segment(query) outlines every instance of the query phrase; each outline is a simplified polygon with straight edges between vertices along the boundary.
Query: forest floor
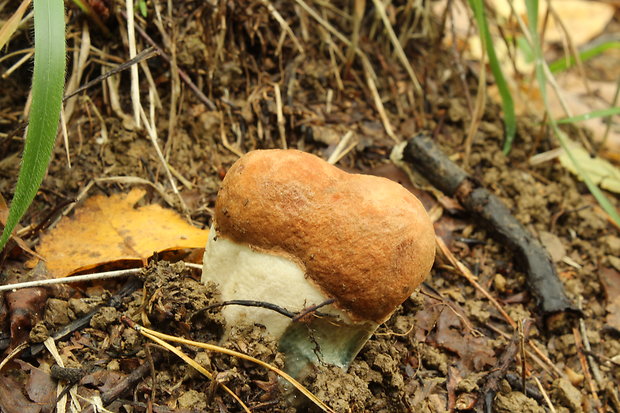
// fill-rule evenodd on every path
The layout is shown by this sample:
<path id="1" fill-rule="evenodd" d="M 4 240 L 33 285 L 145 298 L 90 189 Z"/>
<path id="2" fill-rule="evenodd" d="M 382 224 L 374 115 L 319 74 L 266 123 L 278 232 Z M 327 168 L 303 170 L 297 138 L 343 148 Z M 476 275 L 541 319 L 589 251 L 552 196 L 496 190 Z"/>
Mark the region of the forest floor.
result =
<path id="1" fill-rule="evenodd" d="M 159 16 L 152 8 L 136 22 L 164 52 L 140 64 L 140 97 L 178 189 L 177 195 L 146 129 L 137 126 L 132 111 L 130 70 L 90 88 L 66 103 L 67 142 L 59 137 L 47 177 L 22 225 L 36 230 L 23 232 L 25 243 L 35 251 L 60 216 L 93 195 L 125 194 L 137 186 L 147 191 L 137 205 L 160 204 L 186 217 L 196 228 L 208 228 L 220 182 L 239 155 L 254 149 L 293 147 L 327 159 L 333 155 L 345 171 L 384 176 L 413 189 L 431 213 L 437 231 L 455 257 L 476 277 L 478 288 L 441 254 L 424 285 L 406 301 L 366 344 L 347 371 L 322 365 L 301 383 L 336 412 L 434 412 L 457 411 L 533 412 L 619 412 L 620 354 L 620 235 L 584 185 L 556 160 L 531 165 L 530 157 L 559 146 L 539 115 L 518 116 L 516 137 L 509 155 L 503 154 L 504 126 L 500 105 L 488 98 L 470 145 L 466 140 L 474 112 L 481 63 L 465 60 L 458 50 L 441 41 L 451 27 L 425 7 L 393 5 L 389 16 L 420 83 L 419 90 L 399 60 L 370 1 L 361 19 L 358 55 L 335 32 L 352 39 L 353 12 L 348 1 L 342 12 L 326 1 L 310 3 L 331 26 L 321 23 L 296 2 L 183 1 L 170 10 L 158 2 Z M 50 412 L 57 408 L 57 380 L 76 389 L 82 409 L 102 398 L 108 411 L 181 411 L 238 412 L 243 408 L 220 387 L 226 384 L 252 411 L 303 412 L 315 409 L 301 397 L 284 396 L 274 373 L 237 358 L 192 347 L 178 347 L 215 375 L 213 383 L 170 352 L 154 344 L 119 320 L 124 315 L 169 335 L 218 344 L 225 323 L 217 309 L 205 309 L 217 301 L 217 289 L 199 284 L 200 272 L 164 254 L 152 258 L 131 292 L 110 304 L 108 299 L 137 277 L 26 290 L 19 298 L 6 293 L 0 309 L 0 346 L 7 354 L 24 341 L 35 344 L 98 307 L 94 317 L 54 344 L 67 369 L 51 368 L 58 363 L 49 350 L 29 348 L 12 358 L 0 373 L 0 409 L 7 413 Z M 517 256 L 493 231 L 419 176 L 411 179 L 389 160 L 394 145 L 421 132 L 433 137 L 447 155 L 506 204 L 518 221 L 547 247 L 569 301 L 582 311 L 582 319 L 570 312 L 550 315 L 542 312 Z M 79 70 L 78 85 L 127 60 L 127 32 L 122 14 L 99 3 L 108 36 L 73 7 L 68 8 L 68 80 Z M 30 69 L 25 66 L 0 81 L 0 192 L 9 202 L 18 173 L 23 142 L 23 110 L 29 94 Z M 258 327 L 235 332 L 223 345 L 281 367 L 284 361 L 274 342 Z M 1 284 L 47 277 L 44 263 L 12 242 L 3 257 Z M 96 266 L 90 272 L 126 268 L 134 263 L 119 259 Z M 29 46 L 30 31 L 20 31 L 10 45 L 10 51 Z M 139 51 L 152 45 L 138 32 Z M 186 262 L 201 262 L 199 253 L 183 257 Z M 187 76 L 203 94 L 198 96 L 183 78 Z M 0 62 L 2 73 L 17 59 Z M 571 126 L 564 128 L 571 137 L 578 130 Z M 608 194 L 617 209 L 619 197 Z M 282 15 L 291 31 L 277 21 Z M 495 306 L 482 291 L 498 301 Z"/>

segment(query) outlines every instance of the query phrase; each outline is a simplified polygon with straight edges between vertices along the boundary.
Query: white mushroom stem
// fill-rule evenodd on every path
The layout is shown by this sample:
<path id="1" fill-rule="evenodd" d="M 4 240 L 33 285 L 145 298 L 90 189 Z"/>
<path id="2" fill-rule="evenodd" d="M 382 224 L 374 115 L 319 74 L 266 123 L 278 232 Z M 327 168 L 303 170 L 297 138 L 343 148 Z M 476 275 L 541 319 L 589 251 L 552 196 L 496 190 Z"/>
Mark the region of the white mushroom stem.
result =
<path id="1" fill-rule="evenodd" d="M 298 264 L 284 257 L 257 251 L 249 247 L 217 236 L 212 226 L 204 257 L 202 282 L 213 281 L 218 285 L 221 301 L 241 300 L 258 301 L 276 305 L 297 314 L 309 306 L 323 303 L 329 299 L 306 279 L 305 274 Z M 321 362 L 346 368 L 378 326 L 373 322 L 353 322 L 346 313 L 330 305 L 321 307 L 320 312 L 331 316 L 322 318 L 312 315 L 296 321 L 270 309 L 238 305 L 229 305 L 222 308 L 222 313 L 226 321 L 228 335 L 234 326 L 264 325 L 268 333 L 280 341 L 280 350 L 287 355 L 287 370 L 296 376 L 309 362 L 315 364 Z"/>

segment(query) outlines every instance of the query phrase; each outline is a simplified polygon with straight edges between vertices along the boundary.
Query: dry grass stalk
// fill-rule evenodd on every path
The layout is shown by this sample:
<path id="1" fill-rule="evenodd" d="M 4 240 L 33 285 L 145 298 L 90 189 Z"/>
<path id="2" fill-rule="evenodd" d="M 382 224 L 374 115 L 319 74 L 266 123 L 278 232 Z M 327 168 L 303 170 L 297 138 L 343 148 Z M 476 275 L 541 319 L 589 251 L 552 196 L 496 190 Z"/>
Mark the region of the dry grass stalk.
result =
<path id="1" fill-rule="evenodd" d="M 322 28 L 319 29 L 321 33 L 324 41 L 327 45 L 330 58 L 330 65 L 339 90 L 342 91 L 344 90 L 344 85 L 341 78 L 339 68 L 336 59 L 336 55 L 340 56 L 341 60 L 345 59 L 344 58 L 341 50 L 337 48 L 337 47 L 332 40 L 329 32 Z"/>
<path id="2" fill-rule="evenodd" d="M 376 10 L 379 14 L 389 38 L 396 52 L 396 55 L 407 72 L 411 80 L 418 95 L 422 95 L 422 89 L 413 69 L 406 56 L 401 44 L 396 35 L 387 15 L 384 4 L 381 0 L 373 0 Z"/>
<path id="3" fill-rule="evenodd" d="M 161 333 L 138 325 L 128 320 L 130 325 L 143 335 L 153 340 L 157 337 L 159 345 L 166 340 L 186 345 L 198 347 L 203 349 L 228 355 L 252 362 L 275 373 L 287 381 L 312 401 L 318 407 L 325 412 L 336 413 L 331 408 L 324 403 L 291 376 L 277 368 L 261 360 L 248 355 L 230 349 L 206 343 L 193 341 Z"/>
<path id="4" fill-rule="evenodd" d="M 34 53 L 33 49 L 26 49 L 18 52 L 23 52 L 24 56 L 21 58 L 14 64 L 2 74 L 2 78 L 5 79 L 9 77 L 14 71 L 18 69 L 25 63 L 31 59 L 34 54 Z M 28 51 L 28 50 L 32 50 L 33 51 Z"/>
<path id="5" fill-rule="evenodd" d="M 140 114 L 144 122 L 147 133 L 155 149 L 159 159 L 165 171 L 174 193 L 178 197 L 181 206 L 186 216 L 189 216 L 189 210 L 183 198 L 180 194 L 174 180 L 167 161 L 166 161 L 157 141 L 157 130 L 156 128 L 154 104 L 152 98 L 153 92 L 149 89 L 149 100 L 150 104 L 149 109 L 150 120 L 146 115 L 143 108 L 140 106 Z"/>
<path id="6" fill-rule="evenodd" d="M 551 375 L 557 377 L 563 377 L 565 376 L 549 358 L 539 349 L 533 344 L 531 340 L 526 341 L 533 352 L 533 353 L 529 350 L 525 350 L 527 357 L 532 360 L 544 370 Z M 511 339 L 511 335 L 506 333 L 498 328 L 491 324 L 487 323 L 486 326 L 487 327 L 503 337 L 507 339 Z"/>
<path id="7" fill-rule="evenodd" d="M 348 47 L 346 56 L 345 67 L 345 71 L 348 72 L 355 56 L 356 51 L 359 47 L 360 32 L 361 26 L 362 21 L 364 16 L 364 12 L 366 4 L 366 0 L 354 0 L 353 5 L 352 25 L 351 36 L 351 46 Z"/>
<path id="8" fill-rule="evenodd" d="M 305 54 L 304 48 L 301 44 L 288 24 L 279 12 L 274 7 L 269 0 L 260 0 L 261 2 L 267 9 L 272 16 L 280 25 L 285 33 L 290 37 L 294 44 L 300 54 Z"/>
<path id="9" fill-rule="evenodd" d="M 473 113 L 471 114 L 472 118 L 468 130 L 465 142 L 465 152 L 463 162 L 463 166 L 466 167 L 469 165 L 469 159 L 475 135 L 477 132 L 484 113 L 487 93 L 486 88 L 486 66 L 485 68 L 486 50 L 484 43 L 483 36 L 480 36 L 482 50 L 480 75 L 478 81 L 478 89 Z"/>
<path id="10" fill-rule="evenodd" d="M 364 72 L 366 76 L 367 84 L 373 98 L 375 105 L 383 124 L 385 130 L 389 137 L 393 139 L 397 144 L 400 140 L 394 133 L 391 124 L 384 107 L 381 98 L 378 91 L 374 80 L 373 79 L 377 76 L 373 76 L 374 72 L 371 67 L 369 63 L 365 60 L 363 60 L 364 64 Z"/>
<path id="11" fill-rule="evenodd" d="M 287 145 L 285 127 L 285 122 L 283 112 L 281 94 L 280 88 L 278 83 L 273 83 L 276 106 L 276 112 L 278 129 L 280 137 L 281 145 L 282 149 L 287 149 Z"/>
<path id="12" fill-rule="evenodd" d="M 304 0 L 295 0 L 300 6 L 323 27 L 347 46 L 354 49 L 360 57 L 363 66 L 366 79 L 366 83 L 370 91 L 377 110 L 379 114 L 387 134 L 396 142 L 400 141 L 394 133 L 380 96 L 376 86 L 377 76 L 367 56 L 360 48 L 356 47 L 343 35 L 327 21 L 322 17 L 313 9 L 306 4 Z"/>
<path id="13" fill-rule="evenodd" d="M 556 413 L 556 411 L 546 391 L 537 377 L 533 376 L 532 376 L 535 382 L 545 401 L 546 402 L 550 412 L 552 413 Z"/>
<path id="14" fill-rule="evenodd" d="M 52 337 L 48 337 L 43 343 L 52 356 L 59 367 L 65 367 L 64 361 L 60 355 L 54 340 Z M 58 382 L 57 389 L 57 395 L 63 395 L 57 400 L 56 407 L 56 412 L 60 413 L 64 413 L 66 409 L 67 396 L 62 383 Z M 77 387 L 70 384 L 66 384 L 71 386 L 68 393 L 71 397 L 70 402 L 70 406 L 73 412 L 80 412 L 82 409 L 78 401 L 77 392 Z"/>
<path id="15" fill-rule="evenodd" d="M 178 69 L 179 76 L 190 88 L 203 103 L 211 110 L 215 110 L 216 108 L 212 101 L 201 91 L 184 71 L 180 69 Z M 162 58 L 171 64 L 171 59 L 164 51 L 139 25 L 135 25 L 135 28 L 143 39 L 153 47 Z M 123 16 L 126 14 L 122 12 Z"/>
<path id="16" fill-rule="evenodd" d="M 605 413 L 605 409 L 604 409 L 598 396 L 598 390 L 592 377 L 583 349 L 583 343 L 581 334 L 577 328 L 573 328 L 573 333 L 575 340 L 575 346 L 577 350 L 578 357 L 580 362 L 585 379 L 587 387 L 591 394 L 592 398 L 594 401 L 594 406 L 599 413 Z"/>
<path id="17" fill-rule="evenodd" d="M 353 131 L 347 131 L 345 135 L 342 137 L 334 150 L 327 160 L 327 162 L 333 165 L 337 163 L 343 157 L 354 148 L 357 143 L 356 140 L 351 146 L 350 142 L 353 135 Z"/>
<path id="18" fill-rule="evenodd" d="M 135 124 L 138 129 L 141 125 L 140 120 L 140 107 L 141 109 L 140 97 L 139 74 L 137 65 L 133 65 L 131 68 L 131 97 Z M 136 56 L 137 52 L 135 32 L 134 13 L 134 4 L 133 0 L 125 0 L 126 10 L 127 30 L 129 54 L 130 59 L 132 59 Z"/>
<path id="19" fill-rule="evenodd" d="M 4 367 L 7 363 L 8 363 L 14 358 L 21 353 L 24 349 L 30 345 L 31 344 L 27 342 L 23 342 L 12 350 L 0 363 L 0 372 Z"/>
<path id="20" fill-rule="evenodd" d="M 65 95 L 70 95 L 79 89 L 79 86 L 91 52 L 91 39 L 88 25 L 85 21 L 82 27 L 79 47 L 74 48 L 73 63 L 73 67 L 71 75 L 65 86 Z M 74 112 L 77 99 L 73 97 L 66 99 L 65 103 L 64 110 L 67 121 L 70 121 Z M 76 47 L 78 41 L 76 36 Z"/>
<path id="21" fill-rule="evenodd" d="M 222 113 L 219 111 L 220 119 L 220 138 L 222 143 L 224 147 L 239 157 L 243 156 L 243 152 L 242 152 L 237 148 L 230 144 L 225 129 L 225 125 Z M 262 129 L 260 119 L 258 122 L 258 127 Z M 260 137 L 260 130 L 259 135 Z"/>
<path id="22" fill-rule="evenodd" d="M 129 185 L 147 185 L 151 187 L 156 190 L 165 202 L 170 206 L 174 206 L 174 201 L 172 197 L 165 191 L 161 183 L 154 183 L 142 178 L 134 176 L 112 176 L 108 177 L 100 178 L 95 178 L 94 181 L 96 183 L 113 183 Z"/>
<path id="23" fill-rule="evenodd" d="M 106 79 L 106 82 L 110 104 L 110 106 L 115 115 L 122 119 L 123 126 L 129 129 L 133 128 L 135 125 L 135 121 L 131 116 L 127 115 L 121 106 L 120 101 L 120 95 L 119 91 L 120 81 L 120 76 L 111 76 Z"/>
<path id="24" fill-rule="evenodd" d="M 108 138 L 108 132 L 106 124 L 104 118 L 95 104 L 90 98 L 90 97 L 86 95 L 82 99 L 89 104 L 88 107 L 91 108 L 96 117 L 99 121 L 100 127 L 100 131 L 101 135 L 96 141 L 98 144 L 103 145 L 107 143 L 109 139 Z"/>
<path id="25" fill-rule="evenodd" d="M 61 132 L 63 139 L 67 161 L 67 167 L 71 170 L 71 159 L 69 145 L 68 137 L 67 126 L 65 111 L 63 107 L 61 107 L 60 114 L 60 120 Z"/>
<path id="26" fill-rule="evenodd" d="M 167 162 L 169 160 L 170 154 L 174 147 L 174 138 L 177 127 L 177 114 L 180 109 L 179 98 L 181 91 L 179 71 L 177 60 L 177 47 L 176 43 L 177 33 L 176 25 L 170 25 L 172 33 L 168 33 L 165 29 L 164 23 L 161 16 L 159 1 L 153 1 L 156 18 L 154 22 L 164 42 L 165 47 L 168 49 L 170 58 L 169 60 L 170 66 L 170 99 L 168 117 L 168 126 L 167 137 L 164 149 L 164 156 Z M 151 90 L 156 91 L 157 87 L 151 87 Z M 168 9 L 169 14 L 172 11 Z"/>
<path id="27" fill-rule="evenodd" d="M 189 365 L 211 380 L 215 380 L 214 375 L 184 353 L 183 352 L 164 341 L 156 335 L 152 334 L 146 329 L 140 328 L 138 331 L 144 336 L 155 342 L 167 350 L 175 354 Z M 222 383 L 218 383 L 242 408 L 246 413 L 251 413 L 250 409 L 246 406 L 236 393 L 235 393 L 228 387 Z"/>
<path id="28" fill-rule="evenodd" d="M 552 1 L 547 0 L 547 9 L 557 23 L 564 35 L 563 40 L 566 44 L 565 48 L 568 52 L 567 54 L 574 58 L 578 72 L 583 81 L 587 94 L 591 96 L 593 95 L 583 63 L 578 50 L 576 48 L 571 35 L 560 15 L 556 11 Z"/>
<path id="29" fill-rule="evenodd" d="M 436 236 L 437 246 L 439 255 L 444 257 L 451 266 L 480 292 L 486 297 L 513 329 L 517 329 L 517 325 L 515 322 L 506 312 L 496 299 L 483 287 L 477 282 L 476 278 L 466 266 L 457 259 L 439 236 Z"/>
<path id="30" fill-rule="evenodd" d="M 81 275 L 71 276 L 60 278 L 54 278 L 31 281 L 4 285 L 0 286 L 0 292 L 27 288 L 40 287 L 58 284 L 84 282 L 122 277 L 130 275 L 138 275 L 142 270 L 142 268 L 136 268 L 134 269 L 130 269 L 110 271 L 105 272 Z M 0 371 L 3 365 L 0 362 Z"/>

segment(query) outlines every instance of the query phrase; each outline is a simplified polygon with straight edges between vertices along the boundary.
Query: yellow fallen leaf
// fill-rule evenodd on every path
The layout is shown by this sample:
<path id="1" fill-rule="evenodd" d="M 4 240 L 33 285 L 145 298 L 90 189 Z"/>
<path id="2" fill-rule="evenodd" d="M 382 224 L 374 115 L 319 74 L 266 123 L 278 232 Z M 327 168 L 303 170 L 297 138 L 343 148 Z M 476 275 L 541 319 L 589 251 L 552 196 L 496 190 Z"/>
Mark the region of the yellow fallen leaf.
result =
<path id="1" fill-rule="evenodd" d="M 609 162 L 599 157 L 592 158 L 588 152 L 579 145 L 575 143 L 570 143 L 570 149 L 572 154 L 581 167 L 591 178 L 594 182 L 602 188 L 615 193 L 620 193 L 620 170 Z M 572 162 L 565 151 L 560 156 L 560 161 L 562 165 L 577 176 L 577 172 Z"/>
<path id="2" fill-rule="evenodd" d="M 145 190 L 135 189 L 128 194 L 116 194 L 109 197 L 98 195 L 87 199 L 81 207 L 76 210 L 72 218 L 63 218 L 56 227 L 43 236 L 37 250 L 46 260 L 46 267 L 52 277 L 62 277 L 107 263 L 125 260 L 145 261 L 156 252 L 187 248 L 204 248 L 208 238 L 208 231 L 196 228 L 187 223 L 175 212 L 155 204 L 134 208 L 135 204 L 144 196 Z"/>

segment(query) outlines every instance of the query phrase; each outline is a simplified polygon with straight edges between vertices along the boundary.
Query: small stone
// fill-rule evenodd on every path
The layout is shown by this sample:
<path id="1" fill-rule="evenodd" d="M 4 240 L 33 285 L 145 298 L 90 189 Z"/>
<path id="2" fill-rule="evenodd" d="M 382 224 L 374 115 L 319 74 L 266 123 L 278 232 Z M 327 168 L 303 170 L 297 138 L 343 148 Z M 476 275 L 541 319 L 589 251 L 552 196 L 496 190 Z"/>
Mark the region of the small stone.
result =
<path id="1" fill-rule="evenodd" d="M 128 349 L 129 348 L 134 348 L 139 342 L 140 334 L 135 330 L 131 328 L 127 328 L 123 331 L 122 335 Z"/>
<path id="2" fill-rule="evenodd" d="M 470 393 L 460 393 L 457 397 L 455 404 L 455 409 L 460 411 L 461 410 L 466 410 L 468 411 L 473 409 L 477 400 L 477 398 L 474 394 Z"/>
<path id="3" fill-rule="evenodd" d="M 504 379 L 500 381 L 499 386 L 499 391 L 503 394 L 508 394 L 512 392 L 512 389 L 508 381 Z"/>
<path id="4" fill-rule="evenodd" d="M 109 294 L 105 293 L 103 295 L 99 295 L 94 297 L 78 298 L 72 298 L 68 301 L 70 309 L 79 317 L 83 316 L 93 310 L 105 300 L 109 299 Z"/>
<path id="5" fill-rule="evenodd" d="M 41 343 L 45 341 L 49 336 L 49 332 L 47 328 L 43 322 L 39 322 L 32 328 L 30 332 L 29 339 L 31 343 Z"/>
<path id="6" fill-rule="evenodd" d="M 206 400 L 206 396 L 202 393 L 195 390 L 189 390 L 178 398 L 178 407 L 182 409 L 202 410 L 206 409 L 207 405 Z"/>
<path id="7" fill-rule="evenodd" d="M 555 390 L 554 393 L 558 401 L 572 412 L 579 413 L 583 413 L 582 404 L 582 395 L 580 391 L 576 388 L 566 379 L 561 378 L 554 381 L 553 386 Z"/>
<path id="8" fill-rule="evenodd" d="M 486 310 L 485 305 L 482 301 L 469 300 L 465 304 L 471 317 L 480 322 L 485 324 L 489 320 L 491 315 L 489 311 Z"/>
<path id="9" fill-rule="evenodd" d="M 610 255 L 606 257 L 608 259 L 611 266 L 618 271 L 620 271 L 620 258 Z"/>
<path id="10" fill-rule="evenodd" d="M 501 274 L 497 273 L 494 278 L 493 280 L 493 284 L 494 288 L 497 292 L 502 293 L 506 291 L 506 283 L 507 285 L 506 278 Z"/>
<path id="11" fill-rule="evenodd" d="M 493 404 L 493 411 L 496 413 L 511 413 L 515 412 L 526 413 L 545 413 L 545 409 L 542 407 L 534 400 L 525 396 L 523 393 L 514 391 L 506 394 L 498 393 Z"/>
<path id="12" fill-rule="evenodd" d="M 48 325 L 57 326 L 67 325 L 70 321 L 69 313 L 69 309 L 67 301 L 54 298 L 51 298 L 47 300 L 44 319 Z"/>
<path id="13" fill-rule="evenodd" d="M 431 346 L 427 345 L 421 343 L 419 346 L 420 356 L 424 363 L 428 368 L 437 370 L 444 374 L 447 374 L 448 367 L 447 356 L 435 348 Z"/>
<path id="14" fill-rule="evenodd" d="M 554 234 L 544 231 L 540 231 L 539 236 L 541 242 L 549 253 L 553 261 L 557 262 L 561 261 L 564 256 L 566 256 L 566 250 L 560 239 Z"/>
<path id="15" fill-rule="evenodd" d="M 584 375 L 577 372 L 569 367 L 566 367 L 565 370 L 566 375 L 569 380 L 574 386 L 578 386 L 582 384 L 585 378 Z"/>
<path id="16" fill-rule="evenodd" d="M 458 383 L 456 389 L 457 392 L 461 392 L 472 393 L 479 389 L 478 382 L 481 377 L 484 373 L 472 373 L 467 376 Z"/>
<path id="17" fill-rule="evenodd" d="M 112 371 L 120 371 L 120 365 L 118 361 L 119 360 L 113 359 L 115 360 L 110 361 L 107 366 L 107 370 Z"/>
<path id="18" fill-rule="evenodd" d="M 616 236 L 612 235 L 608 235 L 603 237 L 602 236 L 601 240 L 606 247 L 609 252 L 610 255 L 615 256 L 620 256 L 620 238 Z"/>
<path id="19" fill-rule="evenodd" d="M 102 307 L 92 318 L 90 322 L 90 326 L 97 329 L 103 330 L 109 325 L 117 321 L 119 317 L 118 311 L 113 307 Z"/>

